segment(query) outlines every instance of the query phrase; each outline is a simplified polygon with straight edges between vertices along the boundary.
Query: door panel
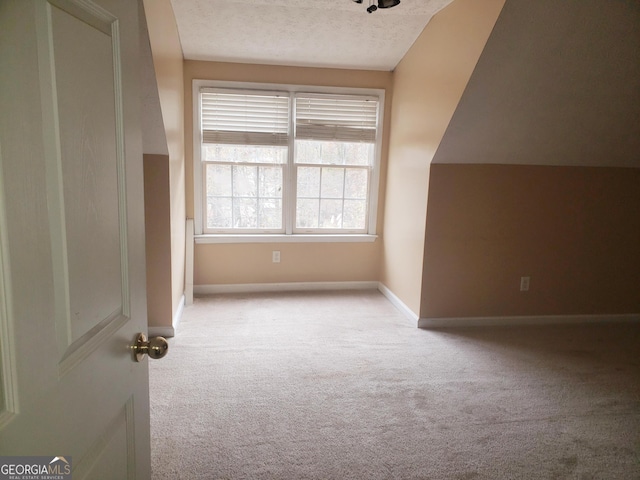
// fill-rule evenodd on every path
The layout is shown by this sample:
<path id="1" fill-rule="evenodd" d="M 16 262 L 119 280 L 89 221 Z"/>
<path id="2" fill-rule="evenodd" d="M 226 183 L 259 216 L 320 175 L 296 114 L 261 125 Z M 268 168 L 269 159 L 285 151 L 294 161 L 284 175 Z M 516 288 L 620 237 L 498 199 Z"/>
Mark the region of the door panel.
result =
<path id="1" fill-rule="evenodd" d="M 133 412 L 133 403 L 131 399 L 102 433 L 84 456 L 81 463 L 74 469 L 74 479 L 88 479 L 93 480 L 115 478 L 133 478 L 135 470 L 135 451 L 129 439 L 134 435 Z M 112 458 L 126 458 L 127 461 L 113 465 Z"/>
<path id="2" fill-rule="evenodd" d="M 121 84 L 120 77 L 119 32 L 117 19 L 104 12 L 93 12 L 85 4 L 72 8 L 62 3 L 68 10 L 50 5 L 43 6 L 39 43 L 39 50 L 47 55 L 41 61 L 41 84 L 52 86 L 42 90 L 42 102 L 53 117 L 46 122 L 54 129 L 48 136 L 51 142 L 47 146 L 47 171 L 50 211 L 50 225 L 58 227 L 52 233 L 52 255 L 58 281 L 56 292 L 58 342 L 62 360 L 60 371 L 65 372 L 103 340 L 108 331 L 123 323 L 128 315 L 128 268 L 126 256 L 126 196 L 124 186 L 124 153 L 121 149 L 123 136 Z"/>
<path id="3" fill-rule="evenodd" d="M 138 3 L 131 0 L 0 0 L 0 162 L 0 185 L 5 203 L 0 272 L 0 327 L 8 333 L 1 347 L 4 418 L 0 413 L 0 455 L 46 455 L 72 457 L 74 478 L 148 478 L 150 473 L 148 383 L 147 360 L 135 364 L 130 348 L 138 332 L 146 332 L 142 159 L 138 85 Z M 14 405 L 10 405 L 5 371 L 12 377 Z"/>
<path id="4" fill-rule="evenodd" d="M 122 312 L 122 283 L 118 189 L 118 156 L 116 138 L 122 136 L 122 125 L 116 125 L 115 108 L 121 109 L 121 98 L 116 99 L 114 92 L 114 70 L 118 71 L 120 66 L 114 63 L 112 37 L 57 7 L 52 7 L 51 30 L 47 40 L 54 46 L 49 71 L 54 71 L 55 85 L 51 101 L 57 106 L 60 155 L 51 167 L 53 176 L 62 179 L 62 188 L 54 185 L 54 191 L 62 190 L 63 218 L 53 218 L 52 222 L 59 222 L 64 225 L 65 236 L 51 246 L 60 250 L 61 261 L 66 257 L 68 284 L 69 310 L 65 316 L 66 332 L 71 342 L 76 341 L 104 320 Z M 82 70 L 83 76 L 76 75 Z"/>

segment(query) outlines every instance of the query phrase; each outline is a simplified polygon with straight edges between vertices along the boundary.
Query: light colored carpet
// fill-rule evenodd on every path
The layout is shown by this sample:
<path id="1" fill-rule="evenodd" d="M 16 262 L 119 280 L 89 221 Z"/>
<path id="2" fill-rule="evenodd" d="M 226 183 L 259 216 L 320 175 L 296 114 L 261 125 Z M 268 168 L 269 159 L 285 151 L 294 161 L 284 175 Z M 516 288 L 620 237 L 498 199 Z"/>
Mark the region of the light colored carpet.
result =
<path id="1" fill-rule="evenodd" d="M 358 292 L 228 295 L 197 299 L 184 313 L 178 336 L 172 340 L 168 357 L 151 363 L 152 462 L 154 479 L 640 479 L 640 324 L 633 324 L 455 329 L 444 331 L 418 330 L 377 291 Z"/>

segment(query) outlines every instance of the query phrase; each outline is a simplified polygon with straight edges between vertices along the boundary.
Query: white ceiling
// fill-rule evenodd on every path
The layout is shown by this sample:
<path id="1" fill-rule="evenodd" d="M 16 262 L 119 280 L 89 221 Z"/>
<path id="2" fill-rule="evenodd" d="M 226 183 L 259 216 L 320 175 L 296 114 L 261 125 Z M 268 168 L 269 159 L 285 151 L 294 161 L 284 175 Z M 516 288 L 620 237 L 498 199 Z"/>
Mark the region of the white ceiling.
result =
<path id="1" fill-rule="evenodd" d="M 400 5 L 387 9 L 379 9 L 371 15 L 365 11 L 371 0 L 358 4 L 350 0 L 171 0 L 176 18 L 185 59 L 242 63 L 382 70 L 392 71 L 419 35 L 432 16 L 453 0 L 401 0 Z"/>

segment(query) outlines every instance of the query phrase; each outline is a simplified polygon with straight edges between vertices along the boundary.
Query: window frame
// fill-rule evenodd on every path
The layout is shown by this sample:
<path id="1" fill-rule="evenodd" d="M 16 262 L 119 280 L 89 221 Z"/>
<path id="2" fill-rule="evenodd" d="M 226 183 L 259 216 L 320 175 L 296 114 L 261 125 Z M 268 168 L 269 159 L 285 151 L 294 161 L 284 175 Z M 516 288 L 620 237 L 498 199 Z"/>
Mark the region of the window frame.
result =
<path id="1" fill-rule="evenodd" d="M 193 139 L 193 174 L 194 232 L 197 243 L 213 243 L 283 241 L 287 242 L 296 241 L 321 241 L 334 242 L 373 241 L 377 238 L 377 223 L 384 117 L 385 89 L 346 87 L 334 87 L 303 85 L 221 81 L 194 79 L 192 83 Z M 294 104 L 294 96 L 299 93 L 366 96 L 378 98 L 378 115 L 373 163 L 369 183 L 368 214 L 366 231 L 350 232 L 346 229 L 335 230 L 317 229 L 311 232 L 300 232 L 295 226 L 296 176 L 295 151 L 295 114 L 290 115 L 289 122 L 288 161 L 283 166 L 283 189 L 290 193 L 282 197 L 283 219 L 283 232 L 277 233 L 249 231 L 245 232 L 235 231 L 215 233 L 205 232 L 204 217 L 206 199 L 204 185 L 206 178 L 204 171 L 206 163 L 202 160 L 201 105 L 200 91 L 202 87 L 251 91 L 289 93 L 290 102 Z M 292 106 L 291 111 L 296 111 Z"/>

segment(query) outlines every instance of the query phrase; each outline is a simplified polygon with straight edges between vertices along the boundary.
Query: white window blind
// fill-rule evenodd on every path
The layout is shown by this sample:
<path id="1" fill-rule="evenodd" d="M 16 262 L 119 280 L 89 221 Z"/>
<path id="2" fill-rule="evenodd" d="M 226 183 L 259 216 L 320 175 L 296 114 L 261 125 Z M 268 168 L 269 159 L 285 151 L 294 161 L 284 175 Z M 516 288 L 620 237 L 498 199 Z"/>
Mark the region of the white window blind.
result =
<path id="1" fill-rule="evenodd" d="M 340 95 L 333 96 L 327 95 L 297 94 L 295 101 L 295 117 L 296 139 L 375 143 L 376 139 L 378 110 L 378 99 L 374 97 L 356 97 Z"/>
<path id="2" fill-rule="evenodd" d="M 289 98 L 287 93 L 252 92 L 234 91 L 221 91 L 210 88 L 201 88 L 201 127 L 203 143 L 239 145 L 288 146 L 289 122 Z"/>

